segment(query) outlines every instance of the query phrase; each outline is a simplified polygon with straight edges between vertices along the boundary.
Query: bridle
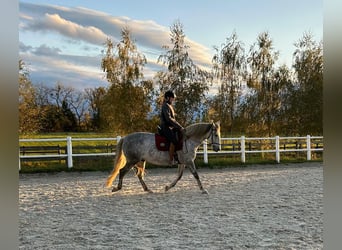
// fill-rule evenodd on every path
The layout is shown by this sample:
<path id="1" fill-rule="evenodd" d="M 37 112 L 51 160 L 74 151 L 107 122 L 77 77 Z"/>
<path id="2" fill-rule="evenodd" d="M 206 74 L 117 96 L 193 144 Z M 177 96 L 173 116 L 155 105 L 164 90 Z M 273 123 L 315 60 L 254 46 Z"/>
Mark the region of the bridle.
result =
<path id="1" fill-rule="evenodd" d="M 221 144 L 219 143 L 214 142 L 214 132 L 215 124 L 213 123 L 210 129 L 210 133 L 208 137 L 206 139 L 207 141 L 210 137 L 211 139 L 211 143 L 207 143 L 207 145 L 219 145 L 217 146 L 221 147 Z M 185 143 L 187 139 L 186 135 L 184 138 L 185 152 L 188 152 L 187 143 Z M 183 154 L 184 152 L 184 146 L 183 148 Z"/>
<path id="2" fill-rule="evenodd" d="M 216 128 L 214 123 L 213 125 L 212 123 L 212 126 L 210 130 L 210 133 L 207 139 L 207 141 L 210 137 L 211 139 L 211 143 L 208 144 L 216 145 L 220 146 L 221 145 L 219 141 L 219 143 L 215 142 L 214 141 L 214 128 Z"/>

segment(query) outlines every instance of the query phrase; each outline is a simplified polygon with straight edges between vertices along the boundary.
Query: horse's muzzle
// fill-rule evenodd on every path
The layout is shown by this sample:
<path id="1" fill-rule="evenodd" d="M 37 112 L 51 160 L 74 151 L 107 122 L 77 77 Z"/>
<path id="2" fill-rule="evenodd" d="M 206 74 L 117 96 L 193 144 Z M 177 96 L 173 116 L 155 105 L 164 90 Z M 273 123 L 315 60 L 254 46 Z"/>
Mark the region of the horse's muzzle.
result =
<path id="1" fill-rule="evenodd" d="M 220 149 L 220 145 L 218 144 L 213 144 L 212 147 L 215 152 L 218 152 Z"/>

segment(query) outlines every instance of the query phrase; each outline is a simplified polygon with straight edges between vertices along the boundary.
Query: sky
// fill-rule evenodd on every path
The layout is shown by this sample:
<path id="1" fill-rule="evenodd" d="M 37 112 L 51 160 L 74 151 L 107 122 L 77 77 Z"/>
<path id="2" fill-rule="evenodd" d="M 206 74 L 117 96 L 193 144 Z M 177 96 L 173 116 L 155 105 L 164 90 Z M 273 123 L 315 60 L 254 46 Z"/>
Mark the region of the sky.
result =
<path id="1" fill-rule="evenodd" d="M 300 39 L 305 32 L 310 32 L 316 41 L 323 40 L 323 0 L 184 0 L 161 1 L 157 0 L 126 0 L 96 1 L 90 0 L 32 1 L 20 0 L 19 5 L 19 58 L 23 60 L 27 66 L 33 83 L 54 86 L 57 82 L 80 90 L 102 86 L 109 86 L 101 69 L 101 60 L 103 56 L 104 43 L 108 37 L 116 43 L 121 37 L 121 28 L 128 27 L 139 51 L 145 55 L 148 60 L 143 72 L 146 78 L 152 78 L 157 71 L 163 69 L 161 65 L 157 63 L 158 56 L 165 53 L 162 45 L 170 45 L 170 28 L 175 21 L 179 20 L 183 27 L 191 59 L 199 66 L 205 69 L 210 69 L 215 46 L 219 47 L 235 32 L 244 45 L 246 52 L 255 43 L 259 34 L 266 31 L 271 35 L 274 47 L 280 54 L 277 64 L 287 64 L 290 68 L 292 64 L 292 55 L 295 50 L 294 43 Z"/>

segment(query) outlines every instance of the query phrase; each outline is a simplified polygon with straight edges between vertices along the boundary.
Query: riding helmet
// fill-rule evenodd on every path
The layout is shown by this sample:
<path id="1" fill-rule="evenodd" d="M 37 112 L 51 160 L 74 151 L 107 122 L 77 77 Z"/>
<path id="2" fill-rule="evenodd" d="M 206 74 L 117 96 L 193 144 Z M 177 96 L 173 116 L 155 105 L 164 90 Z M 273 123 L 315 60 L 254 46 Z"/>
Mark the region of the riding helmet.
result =
<path id="1" fill-rule="evenodd" d="M 170 99 L 170 97 L 175 98 L 176 97 L 173 91 L 169 90 L 165 92 L 164 97 L 167 98 L 169 97 Z"/>

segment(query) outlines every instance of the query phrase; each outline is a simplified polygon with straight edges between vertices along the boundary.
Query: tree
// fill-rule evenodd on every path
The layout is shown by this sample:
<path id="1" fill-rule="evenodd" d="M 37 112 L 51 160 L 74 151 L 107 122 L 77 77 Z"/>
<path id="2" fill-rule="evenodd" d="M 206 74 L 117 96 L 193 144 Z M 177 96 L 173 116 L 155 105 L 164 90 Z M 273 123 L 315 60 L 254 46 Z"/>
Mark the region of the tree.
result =
<path id="1" fill-rule="evenodd" d="M 303 37 L 295 43 L 296 49 L 294 53 L 294 62 L 293 66 L 295 70 L 297 81 L 297 88 L 296 92 L 292 97 L 292 106 L 291 113 L 298 117 L 297 122 L 294 124 L 297 129 L 297 133 L 301 135 L 312 134 L 323 134 L 323 128 L 322 122 L 323 116 L 323 45 L 322 41 L 318 43 L 314 41 L 312 34 L 308 33 L 304 33 Z"/>
<path id="2" fill-rule="evenodd" d="M 104 98 L 106 94 L 106 89 L 103 87 L 97 87 L 99 88 L 89 89 L 91 88 L 85 89 L 85 98 L 88 100 L 89 104 L 89 109 L 90 121 L 89 128 L 96 131 L 101 130 L 101 124 L 102 110 Z"/>
<path id="3" fill-rule="evenodd" d="M 61 112 L 61 117 L 60 115 L 62 122 L 62 128 L 64 132 L 68 132 L 77 131 L 77 120 L 75 115 L 71 110 L 69 106 L 71 105 L 65 100 L 62 101 Z"/>
<path id="4" fill-rule="evenodd" d="M 281 65 L 274 73 L 273 78 L 275 95 L 279 97 L 275 100 L 277 105 L 272 105 L 271 113 L 275 115 L 274 125 L 273 129 L 276 134 L 281 135 L 293 135 L 292 130 L 293 132 L 293 125 L 290 118 L 289 111 L 290 107 L 289 102 L 289 97 L 295 90 L 293 83 L 293 78 L 292 73 L 286 65 Z"/>
<path id="5" fill-rule="evenodd" d="M 89 105 L 90 105 L 89 101 L 86 97 L 86 95 L 85 91 L 76 90 L 72 93 L 69 103 L 68 101 L 68 106 L 69 110 L 73 113 L 75 118 L 76 118 L 76 127 L 78 131 L 81 131 L 85 129 L 87 125 L 86 117 L 86 113 L 89 109 Z"/>
<path id="6" fill-rule="evenodd" d="M 103 100 L 102 107 L 102 118 L 107 126 L 106 129 L 114 130 L 119 133 L 125 133 L 139 130 L 143 130 L 147 119 L 147 115 L 150 110 L 149 99 L 147 94 L 153 86 L 146 83 L 143 78 L 143 68 L 146 63 L 146 57 L 138 52 L 136 45 L 132 39 L 128 28 L 123 28 L 121 32 L 121 41 L 115 45 L 109 38 L 106 42 L 106 53 L 102 61 L 101 66 L 110 85 Z"/>
<path id="7" fill-rule="evenodd" d="M 42 125 L 40 131 L 45 133 L 50 132 L 63 132 L 63 120 L 65 119 L 61 119 L 61 109 L 56 106 L 56 105 L 49 104 L 44 106 L 44 116 L 40 117 L 40 121 Z"/>
<path id="8" fill-rule="evenodd" d="M 234 122 L 237 115 L 238 102 L 242 93 L 242 84 L 244 81 L 244 77 L 246 69 L 245 57 L 245 53 L 242 42 L 238 40 L 237 34 L 235 32 L 227 39 L 226 43 L 221 45 L 221 49 L 215 47 L 216 53 L 213 58 L 213 66 L 215 74 L 220 84 L 218 94 L 214 98 L 212 106 L 217 117 L 215 119 L 220 119 L 222 126 L 222 130 L 229 128 L 230 132 L 233 133 Z"/>
<path id="9" fill-rule="evenodd" d="M 275 128 L 272 127 L 276 117 L 275 111 L 277 111 L 280 107 L 279 95 L 278 92 L 280 88 L 274 80 L 275 63 L 278 58 L 278 52 L 274 51 L 272 38 L 271 40 L 268 32 L 264 32 L 259 35 L 255 44 L 251 46 L 250 52 L 247 61 L 250 69 L 247 81 L 247 85 L 253 92 L 249 100 L 250 104 L 249 106 L 253 108 L 254 116 L 251 122 L 254 131 L 262 134 L 266 134 L 271 137 Z"/>
<path id="10" fill-rule="evenodd" d="M 52 104 L 52 101 L 50 97 L 51 89 L 51 88 L 46 85 L 42 83 L 40 83 L 34 85 L 35 93 L 35 97 L 37 105 L 41 108 L 42 108 L 51 104 Z"/>
<path id="11" fill-rule="evenodd" d="M 54 87 L 49 87 L 43 84 L 39 84 L 34 87 L 36 95 L 36 102 L 38 106 L 40 111 L 40 115 L 38 119 L 40 123 L 40 132 L 62 132 L 79 131 L 80 125 L 76 122 L 82 119 L 81 115 L 82 109 L 80 108 L 79 110 L 72 112 L 71 107 L 74 108 L 78 105 L 76 101 L 82 101 L 85 99 L 77 100 L 78 91 L 77 91 L 71 87 L 66 87 L 61 83 L 57 82 Z M 76 119 L 76 115 L 78 119 Z"/>
<path id="12" fill-rule="evenodd" d="M 102 61 L 101 66 L 106 75 L 107 80 L 111 83 L 111 85 L 123 87 L 126 86 L 139 86 L 143 77 L 143 68 L 147 61 L 144 55 L 138 52 L 137 48 L 133 40 L 132 41 L 130 30 L 126 27 L 121 30 L 121 41 L 115 45 L 109 38 L 105 43 L 106 49 L 106 54 Z"/>
<path id="13" fill-rule="evenodd" d="M 62 83 L 58 82 L 57 82 L 54 87 L 50 88 L 49 91 L 49 97 L 48 97 L 52 102 L 54 104 L 59 108 L 62 108 L 63 101 L 64 102 L 68 103 L 71 102 L 71 101 L 74 90 L 75 92 L 74 88 L 70 87 L 65 87 Z"/>
<path id="14" fill-rule="evenodd" d="M 177 114 L 177 119 L 180 123 L 185 124 L 191 123 L 199 117 L 203 116 L 201 104 L 205 102 L 205 95 L 209 88 L 207 83 L 210 78 L 210 74 L 196 66 L 190 57 L 188 53 L 189 46 L 185 44 L 185 35 L 183 30 L 183 26 L 178 20 L 170 27 L 170 39 L 173 46 L 172 49 L 165 45 L 163 47 L 166 51 L 166 53 L 161 55 L 158 59 L 158 63 L 160 62 L 167 67 L 167 72 L 159 71 L 156 76 L 156 80 L 159 86 L 160 93 L 164 93 L 168 90 L 172 90 L 176 93 L 177 99 L 175 106 Z"/>
<path id="15" fill-rule="evenodd" d="M 35 100 L 35 90 L 29 78 L 29 73 L 23 61 L 19 59 L 19 104 L 18 108 L 19 112 L 19 133 L 22 134 L 31 133 L 35 133 L 39 131 L 40 127 L 39 116 L 40 118 L 40 111 L 38 106 Z"/>

